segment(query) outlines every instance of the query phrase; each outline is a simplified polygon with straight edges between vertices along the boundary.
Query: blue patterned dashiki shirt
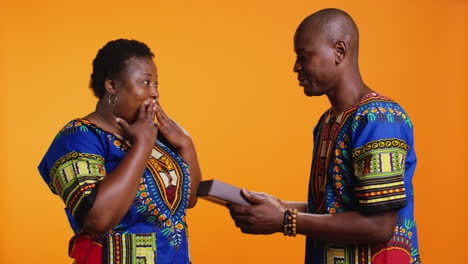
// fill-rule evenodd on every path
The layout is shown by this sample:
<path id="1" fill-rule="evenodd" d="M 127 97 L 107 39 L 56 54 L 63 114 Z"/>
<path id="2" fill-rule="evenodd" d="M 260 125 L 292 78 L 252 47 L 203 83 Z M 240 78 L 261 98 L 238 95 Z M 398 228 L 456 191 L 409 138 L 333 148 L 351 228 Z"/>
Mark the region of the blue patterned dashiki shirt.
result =
<path id="1" fill-rule="evenodd" d="M 181 157 L 172 150 L 165 139 L 158 136 L 140 183 L 135 199 L 128 212 L 121 221 L 106 234 L 94 235 L 86 234 L 82 229 L 81 222 L 83 217 L 91 208 L 100 183 L 120 162 L 128 149 L 129 145 L 111 133 L 106 132 L 89 121 L 84 119 L 75 119 L 67 124 L 57 135 L 39 166 L 39 171 L 53 193 L 61 197 L 66 205 L 65 212 L 76 235 L 70 242 L 70 255 L 77 253 L 71 252 L 78 247 L 75 242 L 82 238 L 92 237 L 93 243 L 102 246 L 102 263 L 134 263 L 183 264 L 190 263 L 188 247 L 185 216 L 188 203 L 190 183 L 188 164 L 183 161 Z"/>
<path id="2" fill-rule="evenodd" d="M 412 124 L 404 110 L 392 100 L 379 94 L 373 93 L 366 96 L 350 109 L 334 118 L 331 108 L 323 114 L 314 130 L 314 148 L 308 199 L 308 213 L 321 214 L 331 214 L 352 211 L 359 211 L 365 213 L 375 213 L 388 210 L 398 209 L 398 218 L 391 241 L 384 244 L 360 245 L 343 245 L 315 240 L 311 237 L 306 237 L 306 263 L 321 264 L 353 263 L 358 264 L 381 264 L 420 263 L 416 226 L 413 214 L 414 198 L 412 179 L 416 164 Z"/>

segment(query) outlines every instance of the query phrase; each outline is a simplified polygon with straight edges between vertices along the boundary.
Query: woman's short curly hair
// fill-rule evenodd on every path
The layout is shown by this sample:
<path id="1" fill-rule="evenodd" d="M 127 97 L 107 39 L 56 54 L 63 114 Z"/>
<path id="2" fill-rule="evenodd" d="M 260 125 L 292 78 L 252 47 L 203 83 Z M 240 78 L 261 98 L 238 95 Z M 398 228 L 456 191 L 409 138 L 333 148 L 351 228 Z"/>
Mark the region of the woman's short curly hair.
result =
<path id="1" fill-rule="evenodd" d="M 106 91 L 104 85 L 106 78 L 118 78 L 125 66 L 126 60 L 133 57 L 148 57 L 153 59 L 154 55 L 146 44 L 135 40 L 121 39 L 117 39 L 108 42 L 105 46 L 100 49 L 93 61 L 93 71 L 90 80 L 90 85 L 96 97 L 102 99 Z"/>

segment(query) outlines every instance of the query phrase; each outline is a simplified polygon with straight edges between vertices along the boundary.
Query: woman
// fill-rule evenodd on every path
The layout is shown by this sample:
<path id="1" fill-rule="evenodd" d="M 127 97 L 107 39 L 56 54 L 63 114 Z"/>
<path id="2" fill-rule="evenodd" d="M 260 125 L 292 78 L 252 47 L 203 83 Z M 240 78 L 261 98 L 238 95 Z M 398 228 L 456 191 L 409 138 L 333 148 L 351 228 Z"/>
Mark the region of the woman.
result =
<path id="1" fill-rule="evenodd" d="M 93 63 L 90 86 L 99 100 L 94 111 L 85 117 L 72 120 L 59 132 L 39 166 L 40 173 L 52 191 L 63 199 L 71 226 L 76 234 L 70 241 L 69 255 L 78 263 L 190 263 L 185 218 L 186 209 L 194 206 L 196 202 L 196 190 L 201 179 L 201 175 L 194 146 L 190 137 L 185 130 L 165 114 L 159 103 L 157 67 L 153 61 L 154 55 L 145 44 L 134 40 L 119 39 L 107 43 L 98 53 Z M 154 124 L 155 116 L 159 122 Z"/>

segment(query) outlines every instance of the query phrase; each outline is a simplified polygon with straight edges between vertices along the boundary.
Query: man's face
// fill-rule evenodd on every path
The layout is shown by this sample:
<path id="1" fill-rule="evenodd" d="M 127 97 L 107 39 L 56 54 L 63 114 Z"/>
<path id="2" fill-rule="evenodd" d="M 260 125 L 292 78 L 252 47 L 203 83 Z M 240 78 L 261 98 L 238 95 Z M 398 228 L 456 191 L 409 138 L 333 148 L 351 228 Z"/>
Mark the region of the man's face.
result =
<path id="1" fill-rule="evenodd" d="M 312 28 L 307 26 L 297 31 L 294 38 L 294 47 L 297 57 L 294 67 L 294 72 L 298 73 L 298 79 L 301 85 L 304 89 L 304 93 L 308 96 L 317 96 L 325 94 L 329 92 L 336 82 L 337 76 L 335 60 L 335 51 L 332 44 L 326 37 L 325 35 L 318 32 Z"/>

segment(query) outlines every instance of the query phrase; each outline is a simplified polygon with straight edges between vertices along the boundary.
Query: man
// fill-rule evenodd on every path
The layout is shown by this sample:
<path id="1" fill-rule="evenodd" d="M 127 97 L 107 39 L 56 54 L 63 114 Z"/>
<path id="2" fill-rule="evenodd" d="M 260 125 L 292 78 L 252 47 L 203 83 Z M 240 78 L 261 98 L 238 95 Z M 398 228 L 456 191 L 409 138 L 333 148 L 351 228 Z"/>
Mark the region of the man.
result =
<path id="1" fill-rule="evenodd" d="M 253 206 L 230 206 L 231 215 L 237 225 L 244 233 L 259 234 L 268 234 L 279 232 L 292 236 L 299 234 L 307 236 L 306 249 L 306 263 L 420 263 L 415 223 L 413 219 L 413 191 L 411 182 L 416 163 L 413 141 L 412 123 L 402 108 L 392 100 L 373 91 L 364 84 L 359 71 L 358 62 L 359 35 L 357 27 L 348 13 L 335 9 L 323 9 L 309 16 L 299 25 L 294 38 L 294 46 L 297 57 L 294 68 L 306 96 L 327 95 L 332 107 L 324 113 L 314 130 L 314 148 L 308 199 L 307 203 L 283 201 L 268 195 L 261 195 L 243 190 L 243 194 Z"/>

